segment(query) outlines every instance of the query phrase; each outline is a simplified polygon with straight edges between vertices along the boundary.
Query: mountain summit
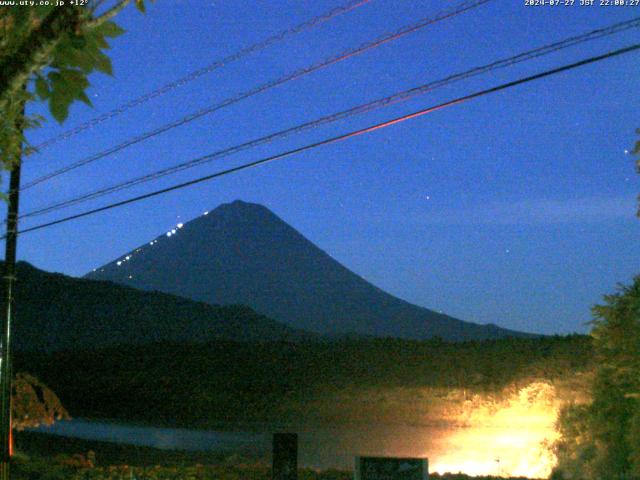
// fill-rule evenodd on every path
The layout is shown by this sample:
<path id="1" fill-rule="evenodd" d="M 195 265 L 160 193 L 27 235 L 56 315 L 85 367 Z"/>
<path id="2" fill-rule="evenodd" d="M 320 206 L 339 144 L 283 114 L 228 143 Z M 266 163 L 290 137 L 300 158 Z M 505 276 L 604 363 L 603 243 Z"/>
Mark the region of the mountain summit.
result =
<path id="1" fill-rule="evenodd" d="M 381 290 L 344 267 L 264 206 L 234 200 L 183 224 L 88 274 L 87 278 L 111 281 L 145 290 L 156 290 L 212 304 L 244 304 L 267 316 L 297 328 L 327 334 L 352 334 L 423 339 L 434 337 L 457 341 L 527 335 L 490 325 L 482 325 L 466 322 L 408 303 Z"/>

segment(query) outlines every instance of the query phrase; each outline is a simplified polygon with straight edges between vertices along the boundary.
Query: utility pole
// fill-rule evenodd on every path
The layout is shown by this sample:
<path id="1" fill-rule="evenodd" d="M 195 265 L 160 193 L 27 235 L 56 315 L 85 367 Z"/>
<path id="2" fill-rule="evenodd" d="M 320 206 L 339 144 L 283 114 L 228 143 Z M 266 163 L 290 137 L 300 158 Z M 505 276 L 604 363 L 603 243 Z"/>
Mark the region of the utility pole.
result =
<path id="1" fill-rule="evenodd" d="M 1 447 L 0 480 L 9 480 L 10 468 L 12 435 L 11 430 L 11 359 L 10 355 L 11 337 L 11 328 L 13 309 L 16 255 L 17 249 L 18 209 L 19 199 L 22 147 L 21 142 L 17 147 L 17 157 L 11 169 L 8 199 L 7 224 L 5 246 L 3 307 L 2 314 L 4 315 L 1 341 L 0 372 L 0 443 Z M 22 110 L 17 121 L 20 132 L 23 127 L 23 120 L 24 110 Z"/>

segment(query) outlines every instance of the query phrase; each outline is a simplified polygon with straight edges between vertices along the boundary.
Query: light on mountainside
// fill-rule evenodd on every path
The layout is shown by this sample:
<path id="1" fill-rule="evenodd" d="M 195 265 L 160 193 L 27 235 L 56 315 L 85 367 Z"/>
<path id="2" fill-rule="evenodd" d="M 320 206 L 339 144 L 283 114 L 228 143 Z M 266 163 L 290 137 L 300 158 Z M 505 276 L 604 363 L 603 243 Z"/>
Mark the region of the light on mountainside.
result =
<path id="1" fill-rule="evenodd" d="M 88 278 L 120 282 L 146 290 L 156 290 L 212 304 L 243 303 L 276 320 L 297 328 L 322 333 L 341 334 L 346 332 L 379 336 L 398 336 L 402 338 L 425 338 L 439 336 L 446 340 L 498 338 L 506 336 L 527 337 L 528 333 L 512 331 L 497 327 L 464 322 L 426 308 L 408 303 L 381 290 L 347 269 L 264 206 L 237 200 L 210 211 L 206 220 L 200 217 L 162 232 L 168 238 L 180 233 L 182 241 L 163 243 L 164 248 L 147 251 L 124 269 L 117 269 L 113 263 L 104 266 L 106 274 L 90 272 Z M 215 279 L 224 277 L 229 272 L 237 273 L 221 285 L 215 285 Z M 296 309 L 292 309 L 291 298 L 296 298 Z M 197 263 L 198 269 L 189 268 Z M 179 288 L 175 279 L 180 277 Z M 133 281 L 127 277 L 133 274 Z M 139 246 L 136 251 L 146 248 Z"/>

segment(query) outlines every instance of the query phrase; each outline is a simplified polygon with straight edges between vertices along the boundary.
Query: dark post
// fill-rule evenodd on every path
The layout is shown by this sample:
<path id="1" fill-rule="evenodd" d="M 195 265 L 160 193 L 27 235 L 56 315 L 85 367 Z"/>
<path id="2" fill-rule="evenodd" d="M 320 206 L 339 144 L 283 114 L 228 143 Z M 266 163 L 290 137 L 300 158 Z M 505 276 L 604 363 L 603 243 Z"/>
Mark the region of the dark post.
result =
<path id="1" fill-rule="evenodd" d="M 273 461 L 272 480 L 297 480 L 297 465 L 298 443 L 298 435 L 294 433 L 275 433 L 273 436 Z"/>
<path id="2" fill-rule="evenodd" d="M 9 469 L 11 453 L 11 361 L 10 355 L 11 327 L 13 304 L 13 289 L 15 278 L 15 270 L 17 243 L 18 210 L 21 166 L 21 158 L 19 157 L 11 171 L 8 200 L 7 224 L 5 250 L 3 311 L 4 317 L 1 342 L 0 373 L 0 432 L 2 451 L 2 462 L 0 466 L 0 480 L 9 480 Z"/>

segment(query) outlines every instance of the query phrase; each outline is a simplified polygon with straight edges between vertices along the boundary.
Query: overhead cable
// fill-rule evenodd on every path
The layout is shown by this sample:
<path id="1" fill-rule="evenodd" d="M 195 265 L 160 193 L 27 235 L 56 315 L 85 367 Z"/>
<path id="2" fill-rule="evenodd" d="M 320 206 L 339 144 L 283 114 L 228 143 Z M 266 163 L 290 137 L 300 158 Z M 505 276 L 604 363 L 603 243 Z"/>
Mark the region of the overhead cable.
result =
<path id="1" fill-rule="evenodd" d="M 227 169 L 168 187 L 72 215 L 21 230 L 19 234 L 35 231 L 116 208 L 173 191 L 178 190 L 210 180 L 275 161 L 322 146 L 342 141 L 357 136 L 384 128 L 452 106 L 477 98 L 520 85 L 554 75 L 583 66 L 635 51 L 640 50 L 640 43 L 549 70 L 483 90 L 399 117 L 361 129 L 310 144 L 275 155 Z"/>
<path id="2" fill-rule="evenodd" d="M 89 164 L 141 142 L 191 122 L 204 116 L 285 83 L 299 78 L 375 48 L 386 43 L 397 39 L 433 24 L 453 17 L 493 0 L 473 0 L 464 2 L 453 8 L 447 9 L 433 17 L 428 17 L 396 31 L 365 43 L 354 49 L 350 49 L 320 62 L 294 71 L 276 79 L 212 105 L 205 107 L 178 120 L 144 133 L 103 151 L 80 160 L 28 182 L 20 190 L 25 190 L 70 171 Z"/>
<path id="3" fill-rule="evenodd" d="M 191 168 L 282 138 L 356 115 L 366 113 L 390 105 L 405 101 L 459 81 L 546 55 L 592 40 L 634 28 L 640 27 L 640 18 L 618 23 L 536 48 L 510 57 L 505 58 L 433 81 L 411 89 L 406 90 L 336 113 L 255 139 L 197 158 L 97 190 L 25 213 L 20 218 L 27 218 L 41 215 L 91 200 Z"/>
<path id="4" fill-rule="evenodd" d="M 229 64 L 266 48 L 291 36 L 311 29 L 338 16 L 355 9 L 371 1 L 372 0 L 354 0 L 308 20 L 300 24 L 280 32 L 261 41 L 239 50 L 206 66 L 192 72 L 155 90 L 149 92 L 126 103 L 47 140 L 33 147 L 36 152 L 52 145 L 61 140 L 67 139 L 143 104 Z"/>

